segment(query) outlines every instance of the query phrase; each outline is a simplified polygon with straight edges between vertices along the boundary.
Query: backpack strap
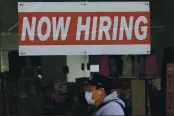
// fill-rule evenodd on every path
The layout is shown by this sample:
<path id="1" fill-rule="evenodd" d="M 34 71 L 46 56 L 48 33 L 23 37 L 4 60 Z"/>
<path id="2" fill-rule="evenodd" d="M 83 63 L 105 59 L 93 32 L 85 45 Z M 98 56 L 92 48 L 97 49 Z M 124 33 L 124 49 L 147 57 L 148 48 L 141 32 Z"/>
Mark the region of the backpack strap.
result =
<path id="1" fill-rule="evenodd" d="M 113 101 L 120 105 L 124 112 L 125 107 L 124 106 L 124 105 L 117 101 Z"/>
<path id="2" fill-rule="evenodd" d="M 120 105 L 123 111 L 124 111 L 125 108 L 124 105 L 121 104 L 118 100 L 119 99 L 115 99 L 108 101 L 105 103 L 103 103 L 97 107 L 97 111 L 98 110 L 107 104 L 111 102 L 115 102 Z"/>

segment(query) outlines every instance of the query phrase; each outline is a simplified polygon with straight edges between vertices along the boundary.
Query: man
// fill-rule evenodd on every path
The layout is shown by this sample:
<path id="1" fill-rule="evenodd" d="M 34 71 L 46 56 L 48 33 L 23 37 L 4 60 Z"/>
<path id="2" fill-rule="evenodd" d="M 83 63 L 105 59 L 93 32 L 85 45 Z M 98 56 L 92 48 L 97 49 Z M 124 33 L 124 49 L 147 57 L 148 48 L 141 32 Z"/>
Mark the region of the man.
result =
<path id="1" fill-rule="evenodd" d="M 118 87 L 117 86 L 112 84 L 114 82 L 113 80 L 101 75 L 97 74 L 96 74 L 91 78 L 89 80 L 87 90 L 85 94 L 85 98 L 88 104 L 91 105 L 95 106 L 97 109 L 95 116 L 104 116 L 108 115 L 117 116 L 124 116 L 124 110 L 125 106 L 124 102 L 120 99 L 118 97 L 117 91 Z"/>

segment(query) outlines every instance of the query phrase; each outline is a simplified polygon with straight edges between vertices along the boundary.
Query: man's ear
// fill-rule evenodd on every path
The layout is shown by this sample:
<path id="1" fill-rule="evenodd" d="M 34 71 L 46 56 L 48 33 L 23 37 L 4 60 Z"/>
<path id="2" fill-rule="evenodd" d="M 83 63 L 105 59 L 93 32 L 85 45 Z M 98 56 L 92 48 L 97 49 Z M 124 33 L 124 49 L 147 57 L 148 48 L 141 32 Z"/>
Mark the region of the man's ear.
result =
<path id="1" fill-rule="evenodd" d="M 100 88 L 95 91 L 97 92 L 99 96 L 106 96 L 106 93 L 104 88 Z"/>
<path id="2" fill-rule="evenodd" d="M 95 94 L 97 95 L 93 98 L 91 99 L 95 99 L 95 105 L 98 106 L 100 105 L 106 96 L 105 89 L 104 88 L 101 88 L 97 89 Z"/>

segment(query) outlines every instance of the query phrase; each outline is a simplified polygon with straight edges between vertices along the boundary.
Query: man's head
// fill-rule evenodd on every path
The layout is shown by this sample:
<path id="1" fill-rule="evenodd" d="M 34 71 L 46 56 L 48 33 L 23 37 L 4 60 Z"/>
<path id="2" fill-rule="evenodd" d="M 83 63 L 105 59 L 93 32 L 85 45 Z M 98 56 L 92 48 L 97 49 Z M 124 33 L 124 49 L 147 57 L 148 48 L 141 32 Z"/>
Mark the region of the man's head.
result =
<path id="1" fill-rule="evenodd" d="M 109 78 L 102 75 L 96 74 L 94 75 L 89 79 L 88 84 L 87 90 L 85 94 L 85 98 L 88 103 L 88 104 L 97 106 L 101 104 L 101 103 L 107 95 L 111 94 L 112 92 L 116 91 L 117 87 L 118 88 L 115 82 L 115 80 Z"/>

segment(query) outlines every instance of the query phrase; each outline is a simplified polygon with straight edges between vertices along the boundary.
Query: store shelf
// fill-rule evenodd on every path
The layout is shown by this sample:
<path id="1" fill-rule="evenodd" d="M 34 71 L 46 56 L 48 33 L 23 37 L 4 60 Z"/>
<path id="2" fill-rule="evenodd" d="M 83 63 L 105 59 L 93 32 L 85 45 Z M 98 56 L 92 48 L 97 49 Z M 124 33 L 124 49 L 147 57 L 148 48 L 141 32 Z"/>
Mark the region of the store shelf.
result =
<path id="1" fill-rule="evenodd" d="M 158 77 L 140 77 L 140 79 L 156 79 L 160 77 Z"/>
<path id="2" fill-rule="evenodd" d="M 133 79 L 136 77 L 134 76 L 118 76 L 118 78 L 123 79 L 121 78 Z"/>

